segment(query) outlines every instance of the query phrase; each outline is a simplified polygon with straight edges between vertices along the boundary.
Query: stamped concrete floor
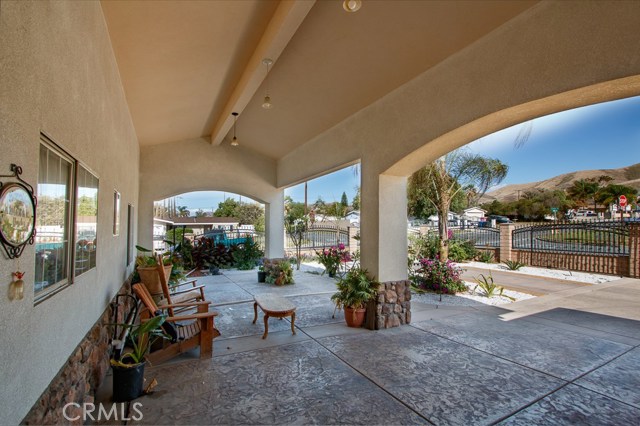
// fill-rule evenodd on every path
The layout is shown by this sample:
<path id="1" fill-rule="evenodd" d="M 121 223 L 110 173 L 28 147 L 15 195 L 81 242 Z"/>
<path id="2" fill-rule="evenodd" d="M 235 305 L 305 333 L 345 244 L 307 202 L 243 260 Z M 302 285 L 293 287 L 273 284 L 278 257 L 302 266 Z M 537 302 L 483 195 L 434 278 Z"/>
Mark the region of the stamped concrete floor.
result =
<path id="1" fill-rule="evenodd" d="M 296 285 L 279 287 L 256 283 L 256 272 L 225 271 L 224 275 L 199 278 L 220 314 L 215 322 L 223 335 L 214 341 L 214 358 L 199 361 L 197 350 L 166 364 L 147 369 L 147 378 L 155 377 L 159 383 L 154 393 L 140 398 L 143 424 L 424 424 L 461 425 L 507 424 L 512 425 L 549 424 L 640 425 L 640 280 L 625 279 L 606 284 L 577 288 L 501 307 L 449 307 L 413 304 L 413 324 L 394 329 L 377 331 L 347 328 L 339 311 L 334 320 L 330 295 L 335 289 L 334 281 L 326 277 L 296 271 Z M 297 305 L 296 334 L 292 335 L 289 320 L 270 319 L 268 339 L 262 340 L 262 313 L 254 326 L 252 296 L 269 292 L 289 297 Z"/>

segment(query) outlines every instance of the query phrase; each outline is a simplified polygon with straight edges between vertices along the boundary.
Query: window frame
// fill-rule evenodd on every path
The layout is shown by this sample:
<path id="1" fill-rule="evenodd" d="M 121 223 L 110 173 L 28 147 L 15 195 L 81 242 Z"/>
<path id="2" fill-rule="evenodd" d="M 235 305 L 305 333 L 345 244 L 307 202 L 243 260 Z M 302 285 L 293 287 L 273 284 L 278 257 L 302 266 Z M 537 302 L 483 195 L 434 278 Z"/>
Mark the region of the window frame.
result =
<path id="1" fill-rule="evenodd" d="M 100 209 L 99 197 L 100 189 L 100 178 L 94 171 L 81 161 L 76 160 L 76 168 L 75 187 L 74 214 L 73 216 L 74 220 L 73 225 L 74 229 L 73 254 L 73 277 L 74 279 L 92 270 L 97 268 L 98 260 L 97 254 L 99 245 L 98 243 L 98 216 Z M 78 226 L 78 214 L 80 197 L 79 192 L 80 188 L 78 176 L 81 168 L 95 178 L 97 182 L 96 191 L 96 216 L 95 241 L 96 241 L 95 248 L 96 256 L 95 265 L 79 273 L 77 272 L 76 265 L 77 257 L 76 259 L 77 252 L 78 234 L 77 230 Z"/>
<path id="2" fill-rule="evenodd" d="M 63 237 L 67 239 L 66 267 L 67 273 L 65 278 L 43 289 L 37 291 L 34 285 L 34 306 L 42 303 L 75 283 L 76 278 L 98 267 L 98 246 L 96 242 L 96 264 L 92 267 L 77 274 L 75 265 L 76 259 L 76 253 L 78 217 L 79 188 L 78 181 L 78 175 L 80 167 L 97 179 L 97 189 L 96 202 L 97 206 L 96 217 L 96 241 L 98 241 L 100 178 L 92 169 L 65 150 L 45 134 L 40 133 L 39 153 L 43 146 L 70 164 L 71 168 L 68 178 L 68 185 L 67 192 L 69 199 L 65 202 L 69 206 L 65 216 L 66 224 Z M 39 188 L 41 176 L 39 174 L 36 188 Z M 38 173 L 40 173 L 40 155 L 39 158 Z M 37 222 L 38 211 L 36 211 L 36 220 Z M 38 196 L 42 195 L 38 191 Z"/>

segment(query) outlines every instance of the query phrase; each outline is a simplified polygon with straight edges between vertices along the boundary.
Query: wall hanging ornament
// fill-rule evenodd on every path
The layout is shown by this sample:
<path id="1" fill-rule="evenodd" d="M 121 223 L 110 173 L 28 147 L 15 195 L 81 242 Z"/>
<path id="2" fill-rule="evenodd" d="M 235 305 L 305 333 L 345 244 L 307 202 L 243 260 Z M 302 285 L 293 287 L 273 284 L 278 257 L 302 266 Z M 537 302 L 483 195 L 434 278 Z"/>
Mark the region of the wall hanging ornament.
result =
<path id="1" fill-rule="evenodd" d="M 10 300 L 20 300 L 24 298 L 24 283 L 23 278 L 25 273 L 23 272 L 17 271 L 12 273 L 14 280 L 10 283 L 9 296 Z"/>
<path id="2" fill-rule="evenodd" d="M 7 175 L 0 175 L 0 177 L 16 178 L 19 182 L 0 182 L 0 241 L 9 259 L 18 258 L 22 253 L 26 244 L 33 244 L 35 239 L 35 228 L 36 206 L 37 202 L 34 193 L 33 187 L 21 178 L 22 168 L 12 163 L 10 169 L 13 174 Z"/>

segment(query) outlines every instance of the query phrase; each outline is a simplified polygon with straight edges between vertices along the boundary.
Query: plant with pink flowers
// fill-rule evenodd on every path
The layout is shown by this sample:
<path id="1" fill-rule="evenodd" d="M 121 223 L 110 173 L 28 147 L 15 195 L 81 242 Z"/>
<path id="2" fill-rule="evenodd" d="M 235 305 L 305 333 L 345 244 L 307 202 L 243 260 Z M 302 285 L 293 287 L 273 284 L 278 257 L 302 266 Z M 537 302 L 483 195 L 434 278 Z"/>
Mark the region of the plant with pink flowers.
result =
<path id="1" fill-rule="evenodd" d="M 321 264 L 325 267 L 325 271 L 331 277 L 335 276 L 343 264 L 352 261 L 351 255 L 343 243 L 341 243 L 337 246 L 333 246 L 329 248 L 326 248 L 321 251 L 316 251 L 316 254 Z"/>
<path id="2" fill-rule="evenodd" d="M 462 270 L 450 261 L 442 262 L 437 256 L 436 259 L 428 259 L 424 258 L 419 261 L 419 266 L 412 278 L 416 286 L 424 290 L 433 291 L 440 294 L 453 294 L 467 290 L 466 286 L 460 277 Z"/>

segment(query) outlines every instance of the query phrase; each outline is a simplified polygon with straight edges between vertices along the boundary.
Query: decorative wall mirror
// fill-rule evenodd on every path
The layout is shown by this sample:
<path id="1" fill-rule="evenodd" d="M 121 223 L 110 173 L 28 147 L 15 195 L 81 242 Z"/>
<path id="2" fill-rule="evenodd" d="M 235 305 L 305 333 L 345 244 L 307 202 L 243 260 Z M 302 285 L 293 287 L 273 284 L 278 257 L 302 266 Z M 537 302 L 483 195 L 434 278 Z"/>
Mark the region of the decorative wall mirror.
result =
<path id="1" fill-rule="evenodd" d="M 7 255 L 11 259 L 19 257 L 22 253 L 26 244 L 33 244 L 35 236 L 35 225 L 36 203 L 33 187 L 21 178 L 22 168 L 14 164 L 11 164 L 12 175 L 0 175 L 0 177 L 14 177 L 20 182 L 8 182 L 4 183 L 0 182 L 0 240 Z"/>

